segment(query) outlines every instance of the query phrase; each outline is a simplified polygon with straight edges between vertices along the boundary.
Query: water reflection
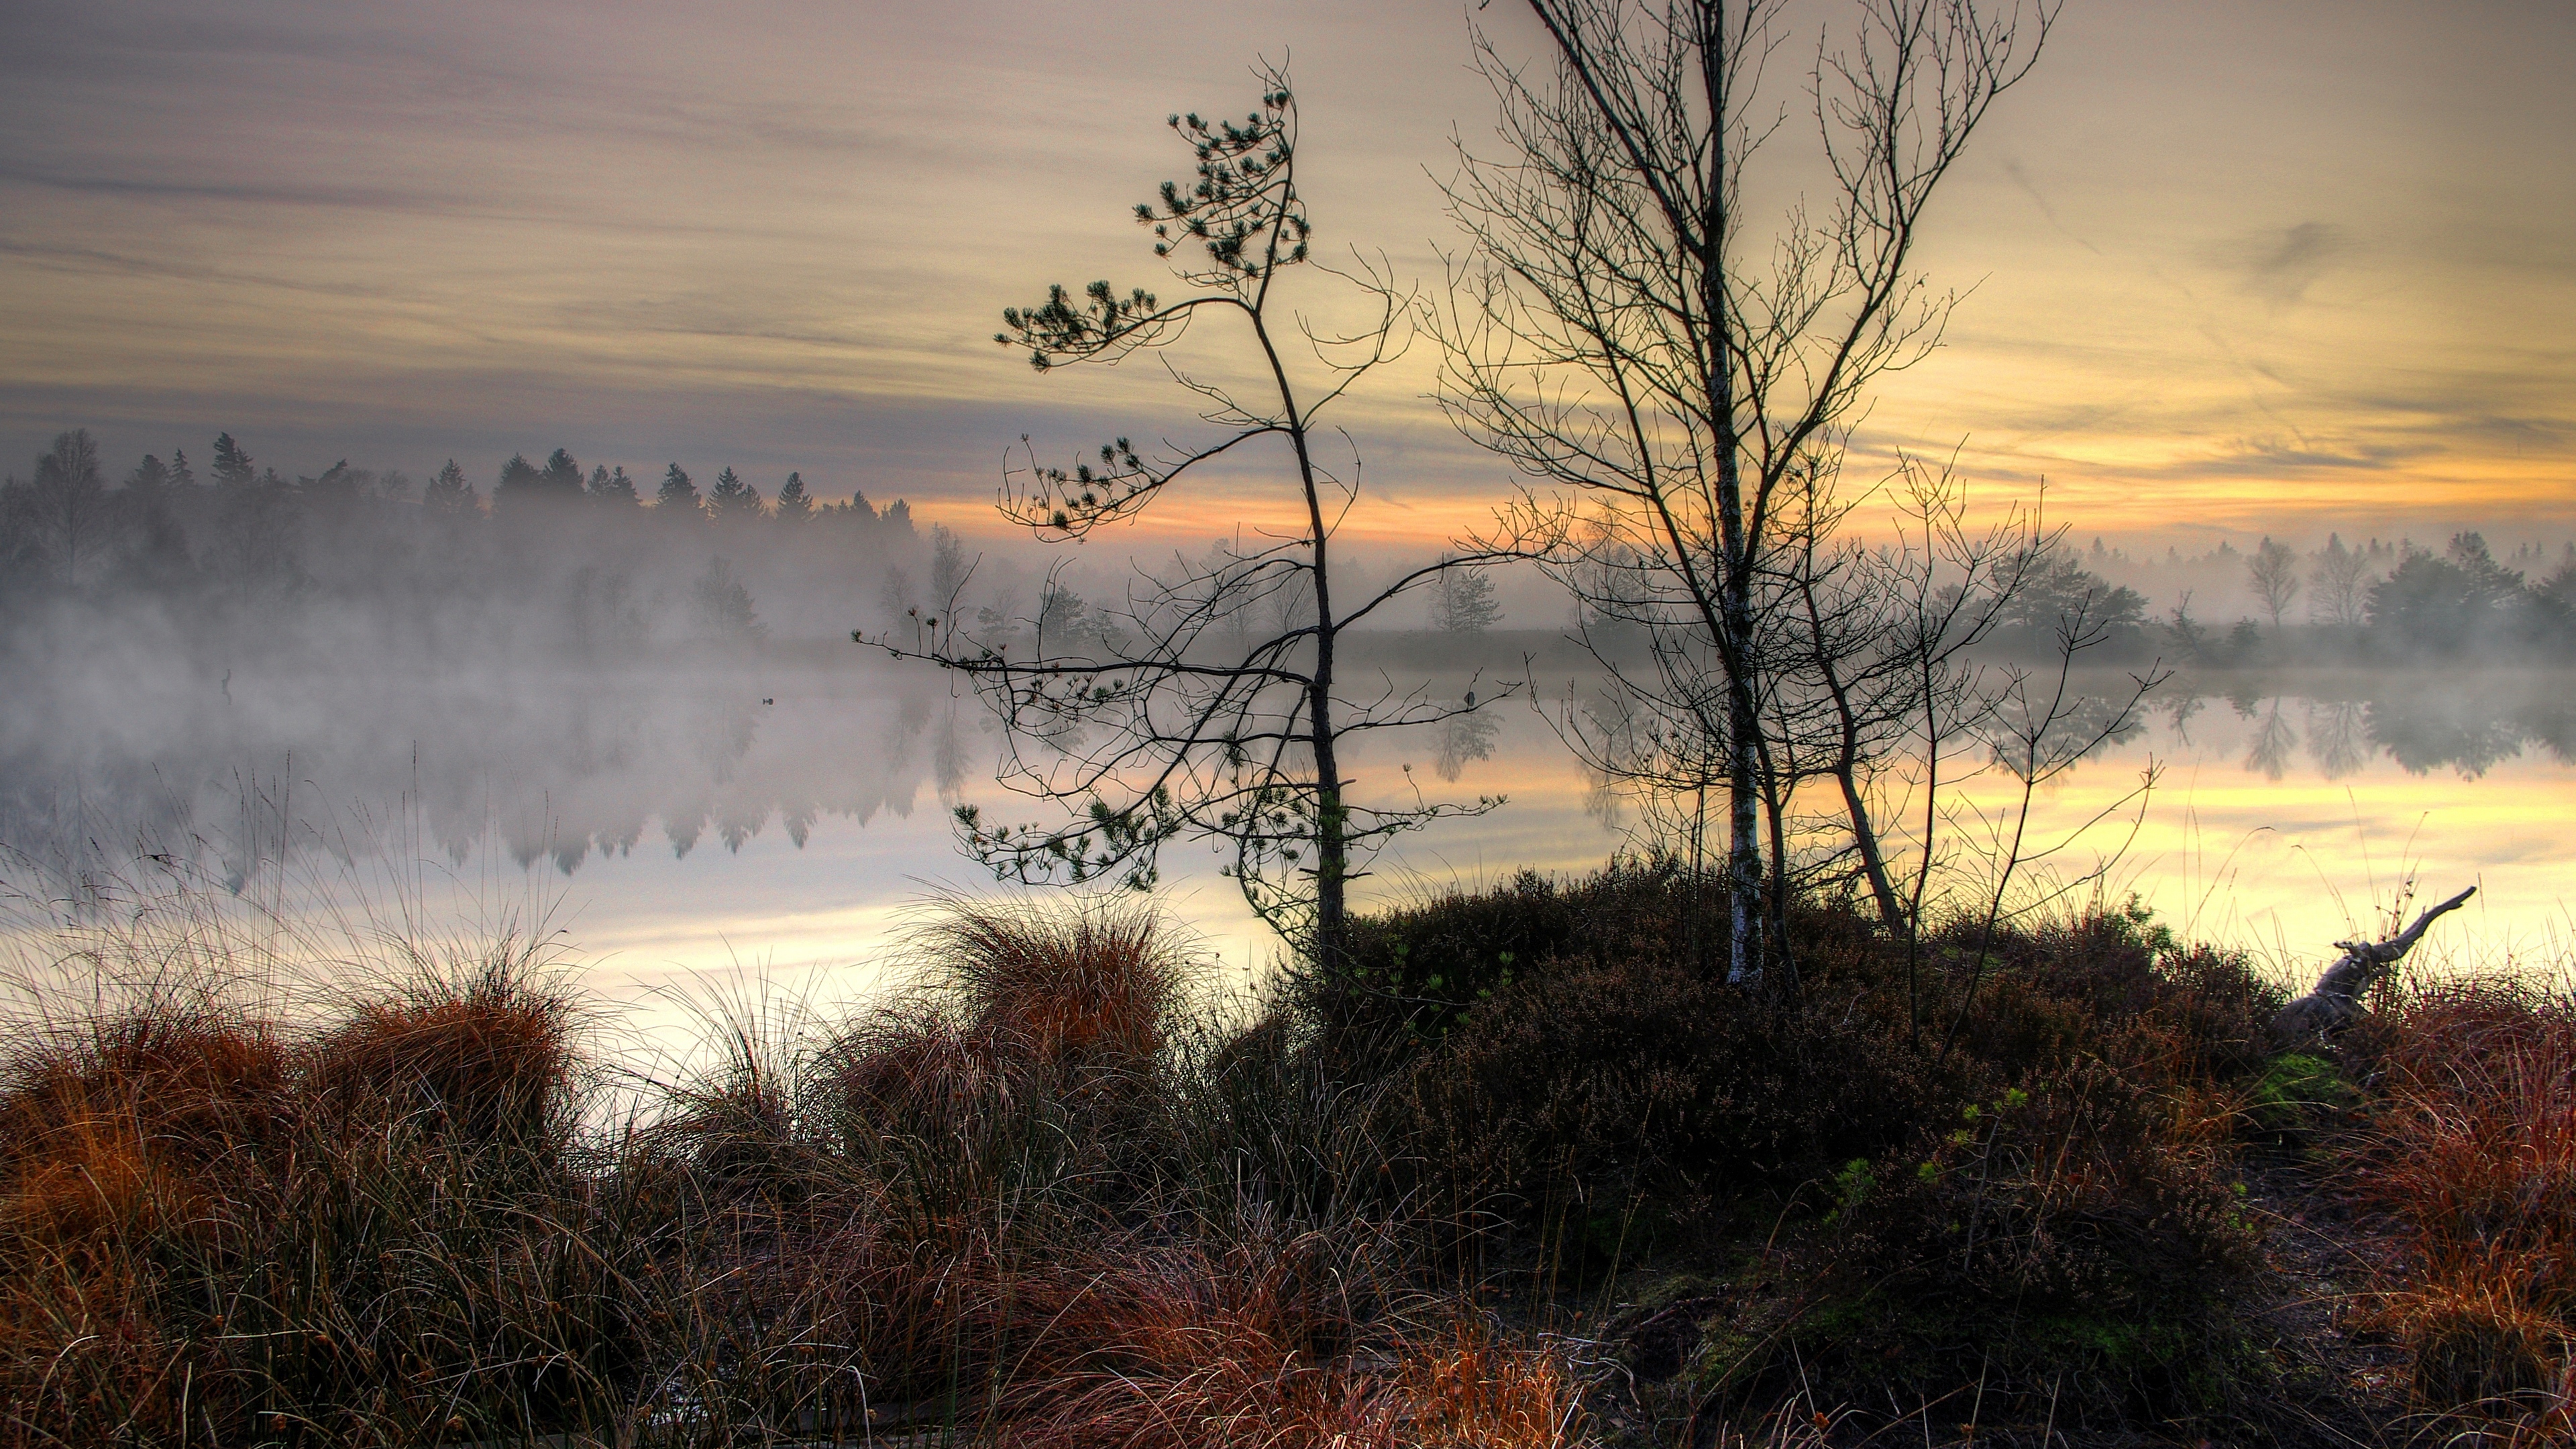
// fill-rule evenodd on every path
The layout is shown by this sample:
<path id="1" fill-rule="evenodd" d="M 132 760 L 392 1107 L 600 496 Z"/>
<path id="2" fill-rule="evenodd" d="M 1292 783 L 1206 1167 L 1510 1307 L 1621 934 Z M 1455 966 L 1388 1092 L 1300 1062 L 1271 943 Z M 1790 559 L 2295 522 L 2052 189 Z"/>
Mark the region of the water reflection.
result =
<path id="1" fill-rule="evenodd" d="M 682 859 L 711 840 L 736 853 L 775 822 L 799 848 L 822 819 L 908 815 L 925 790 L 952 795 L 968 777 L 976 730 L 936 679 L 885 671 L 702 660 L 670 669 L 603 672 L 540 670 L 451 678 L 240 675 L 176 698 L 109 700 L 10 713 L 0 728 L 0 844 L 69 882 L 149 854 L 185 855 L 237 892 L 280 863 L 317 849 L 344 857 L 371 848 L 348 813 L 383 818 L 421 852 L 462 864 L 480 845 L 496 842 L 521 869 L 545 862 L 567 877 L 594 858 L 626 857 L 656 839 Z"/>
<path id="2" fill-rule="evenodd" d="M 2345 780 L 2381 756 L 2414 776 L 2445 770 L 2475 780 L 2502 763 L 2533 751 L 2556 763 L 2576 762 L 2576 703 L 2570 700 L 2571 679 L 2555 674 L 2498 673 L 2457 675 L 2405 672 L 2370 681 L 2370 688 L 2354 689 L 2350 680 L 2235 681 L 2221 695 L 2192 680 L 2177 681 L 2161 691 L 2153 707 L 2176 743 L 2197 749 L 2194 728 L 2214 699 L 2223 698 L 2243 726 L 2243 769 L 2277 783 L 2305 764 L 2324 780 Z"/>
<path id="3" fill-rule="evenodd" d="M 1439 744 L 1434 757 L 1435 772 L 1443 782 L 1454 784 L 1461 779 L 1468 764 L 1491 759 L 1501 726 L 1500 718 L 1494 713 L 1456 714 L 1441 723 Z"/>
<path id="4" fill-rule="evenodd" d="M 534 876 L 580 883 L 583 943 L 614 941 L 655 961 L 728 952 L 716 935 L 817 956 L 842 950 L 856 912 L 916 898 L 932 879 L 969 886 L 981 877 L 957 855 L 939 801 L 994 803 L 993 741 L 973 701 L 954 700 L 940 677 L 773 649 L 768 655 L 679 659 L 654 669 L 526 670 L 443 677 L 250 671 L 30 701 L 0 712 L 0 843 L 21 853 L 0 871 L 19 890 L 31 859 L 59 884 L 129 868 L 141 851 L 178 851 L 238 891 L 297 860 L 385 851 L 406 859 L 507 860 Z M 2443 876 L 2486 879 L 2493 911 L 2550 912 L 2576 747 L 2576 701 L 2556 675 L 2414 675 L 2169 683 L 2147 701 L 2144 733 L 2124 731 L 2042 795 L 2040 829 L 2087 819 L 2134 782 L 2146 759 L 2178 767 L 2150 805 L 2151 822 L 2119 879 L 2179 912 L 2209 896 L 2190 851 L 2222 855 L 2257 832 L 2283 855 L 2276 880 L 2243 880 L 2223 894 L 2249 912 L 2309 910 L 2322 871 L 2358 906 L 2380 888 L 2372 863 L 2438 838 L 2458 841 L 2428 862 Z M 1385 881 L 1517 868 L 1584 869 L 1607 857 L 1653 807 L 1698 814 L 1692 801 L 1639 802 L 1584 774 L 1547 719 L 1516 703 L 1371 744 L 1350 766 L 1368 790 L 1408 789 L 1407 780 L 1512 797 L 1496 815 L 1427 833 L 1388 860 Z M 1191 912 L 1214 921 L 1234 905 L 1211 868 Z M 2345 925 L 2299 918 L 2282 932 L 2297 943 L 2332 941 Z M 386 823 L 375 839 L 347 823 L 354 810 Z M 667 947 L 701 925 L 713 944 Z M 2517 907 L 2505 885 L 2528 878 Z"/>
<path id="5" fill-rule="evenodd" d="M 2262 773 L 2267 780 L 2278 781 L 2285 777 L 2292 756 L 2298 745 L 2298 733 L 2285 716 L 2286 698 L 2275 697 L 2261 704 L 2258 723 L 2251 736 L 2245 761 L 2247 770 Z"/>
<path id="6" fill-rule="evenodd" d="M 2307 701 L 2305 716 L 2308 750 L 2317 768 L 2326 780 L 2340 780 L 2357 773 L 2364 765 L 2371 749 L 2366 727 L 2366 709 L 2363 704 L 2349 700 L 2327 701 Z"/>

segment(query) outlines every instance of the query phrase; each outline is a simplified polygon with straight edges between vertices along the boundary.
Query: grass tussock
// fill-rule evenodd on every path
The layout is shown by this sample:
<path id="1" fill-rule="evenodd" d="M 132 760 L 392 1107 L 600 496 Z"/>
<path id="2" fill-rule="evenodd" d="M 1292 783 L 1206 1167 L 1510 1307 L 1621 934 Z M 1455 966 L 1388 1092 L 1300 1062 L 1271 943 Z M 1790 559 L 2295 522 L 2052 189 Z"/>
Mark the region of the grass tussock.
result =
<path id="1" fill-rule="evenodd" d="M 1191 1001 L 1189 952 L 1148 912 L 953 907 L 920 937 L 920 986 L 793 1039 L 775 1022 L 737 1021 L 721 1060 L 610 1123 L 569 981 L 514 945 L 432 967 L 397 959 L 378 983 L 257 1011 L 212 990 L 150 989 L 22 1036 L 0 1076 L 0 1444 L 397 1445 L 557 1442 L 727 1444 L 770 1438 L 859 1442 L 923 1427 L 1050 1445 L 1566 1444 L 1578 1437 L 1580 1381 L 1468 1295 L 1430 1291 L 1420 1225 L 1384 1183 L 1371 1092 L 1325 1080 L 1279 1021 L 1240 1031 Z"/>
<path id="2" fill-rule="evenodd" d="M 2576 1016 L 2556 995 L 2497 982 L 2399 993 L 2342 1045 L 2279 1057 L 2264 1032 L 2285 994 L 2239 957 L 2181 945 L 2136 911 L 1894 943 L 1830 903 L 1794 913 L 1795 993 L 1725 983 L 1713 903 L 1678 870 L 1654 863 L 1425 902 L 1361 922 L 1349 970 L 1288 976 L 1255 1010 L 1210 999 L 1186 944 L 1142 907 L 951 903 L 916 937 L 917 983 L 836 1017 L 735 1016 L 706 1067 L 610 1101 L 571 982 L 518 942 L 444 959 L 407 949 L 327 995 L 261 1002 L 146 962 L 147 989 L 29 1019 L 0 1056 L 0 1446 L 871 1443 L 917 1433 L 1057 1449 L 1863 1444 L 1873 1442 L 2399 1442 L 2421 1433 L 2537 1443 L 2567 1432 L 2576 1296 Z M 2410 1401 L 2376 1402 L 2325 1346 L 2283 1328 L 2319 1290 L 2282 1268 L 2280 1194 L 2341 1220 L 2370 1276 L 2350 1322 L 2396 1346 Z"/>
<path id="3" fill-rule="evenodd" d="M 2384 1272 L 2378 1322 L 2409 1349 L 2415 1405 L 2434 1422 L 2476 1424 L 2485 1435 L 2542 1443 L 2576 1433 L 2576 1170 L 2576 1009 L 2563 993 L 2526 980 L 2486 979 L 2417 986 L 2386 1003 L 2382 1040 L 2369 1064 L 2377 1090 L 2361 1150 L 2363 1201 L 2395 1223 L 2402 1252 Z"/>

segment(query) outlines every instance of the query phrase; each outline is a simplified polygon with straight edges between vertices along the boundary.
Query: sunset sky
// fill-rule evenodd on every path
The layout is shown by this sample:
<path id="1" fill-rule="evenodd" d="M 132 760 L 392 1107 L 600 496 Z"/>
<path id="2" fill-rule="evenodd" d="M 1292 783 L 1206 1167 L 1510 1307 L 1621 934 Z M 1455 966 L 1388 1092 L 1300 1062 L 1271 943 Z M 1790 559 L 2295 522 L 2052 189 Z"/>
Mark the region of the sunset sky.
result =
<path id="1" fill-rule="evenodd" d="M 1171 110 L 1243 110 L 1256 55 L 1291 61 L 1304 117 L 1303 177 L 1323 246 L 1361 246 L 1427 287 L 1456 241 L 1434 181 L 1452 170 L 1451 134 L 1489 150 L 1492 100 L 1469 68 L 1469 11 L 1455 4 L 845 3 L 728 5 L 15 2 L 0 19 L 0 465 L 20 474 L 58 428 L 92 427 L 117 467 L 181 446 L 201 465 L 219 428 L 289 475 L 349 460 L 424 475 L 452 454 L 484 483 L 511 451 L 709 474 L 732 462 L 768 492 L 793 467 L 830 495 L 909 496 L 929 517 L 980 520 L 1009 443 L 1181 431 L 1189 419 L 1149 369 L 1041 378 L 990 340 L 1000 308 L 1094 276 L 1155 287 L 1162 277 L 1124 211 L 1187 161 L 1161 124 Z M 1937 206 L 1924 264 L 1938 285 L 1970 289 L 1939 356 L 1882 391 L 1863 448 L 1957 448 L 1991 496 L 2028 496 L 2045 476 L 2051 513 L 2091 532 L 2202 544 L 2264 532 L 2439 535 L 2459 525 L 2552 545 L 2576 532 L 2576 8 L 2565 4 L 2070 0 L 2036 73 L 2002 103 Z M 1511 481 L 1427 405 L 1428 347 L 1381 377 L 1345 420 L 1388 507 L 1368 527 L 1429 540 L 1477 517 Z M 1476 15 L 1507 53 L 1534 53 L 1533 26 L 1506 0 Z"/>

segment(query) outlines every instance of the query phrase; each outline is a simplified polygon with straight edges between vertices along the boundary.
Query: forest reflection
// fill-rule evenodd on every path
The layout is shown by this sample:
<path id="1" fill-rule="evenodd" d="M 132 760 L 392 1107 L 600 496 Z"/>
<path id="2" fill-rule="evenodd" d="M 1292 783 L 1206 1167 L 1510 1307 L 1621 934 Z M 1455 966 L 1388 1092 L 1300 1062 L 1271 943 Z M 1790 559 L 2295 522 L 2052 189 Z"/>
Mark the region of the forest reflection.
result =
<path id="1" fill-rule="evenodd" d="M 2470 780 L 2531 751 L 2559 763 L 2576 763 L 2576 706 L 2564 674 L 2504 672 L 2452 675 L 2400 671 L 2358 690 L 2345 681 L 2307 681 L 2300 689 L 2279 689 L 2262 680 L 2233 683 L 2222 692 L 2182 679 L 2160 691 L 2153 703 L 2178 743 L 2196 745 L 2195 730 L 2209 734 L 2214 710 L 2243 725 L 2245 769 L 2277 782 L 2304 767 L 2331 781 L 2354 777 L 2382 758 L 2415 776 L 2448 770 Z"/>
<path id="2" fill-rule="evenodd" d="M 461 679 L 237 676 L 140 724 L 136 715 L 10 733 L 0 741 L 0 838 L 19 866 L 74 880 L 84 872 L 114 871 L 142 856 L 184 856 L 237 892 L 278 863 L 317 850 L 344 858 L 396 846 L 461 866 L 479 849 L 497 846 L 522 870 L 547 862 L 568 877 L 589 860 L 665 847 L 681 858 L 711 841 L 733 851 L 774 824 L 800 847 L 820 820 L 910 815 L 925 793 L 954 795 L 965 777 L 978 725 L 936 680 L 865 669 L 757 669 L 704 660 L 687 669 L 579 673 L 537 668 Z"/>
<path id="3" fill-rule="evenodd" d="M 714 844 L 733 852 L 773 828 L 800 848 L 824 820 L 866 824 L 991 793 L 993 735 L 975 700 L 955 698 L 939 676 L 830 658 L 786 659 L 770 654 L 734 660 L 714 650 L 647 669 L 495 671 L 471 676 L 245 673 L 168 685 L 155 694 L 55 701 L 40 724 L 0 733 L 0 840 L 15 875 L 38 871 L 64 886 L 151 855 L 183 856 L 236 892 L 282 863 L 316 851 L 343 859 L 392 848 L 462 866 L 478 849 L 569 877 L 594 860 L 665 848 L 678 858 Z M 2576 764 L 2576 705 L 2558 672 L 2403 673 L 2297 678 L 2177 677 L 2149 698 L 2150 717 L 2105 742 L 2131 744 L 2151 725 L 2167 749 L 2236 760 L 2257 778 L 2348 780 L 2381 769 L 2475 779 L 2517 757 Z M 1420 761 L 1448 785 L 1496 773 L 1497 743 L 1541 728 L 1521 711 L 1457 716 L 1387 754 Z M 1502 788 L 1527 791 L 1553 754 L 1536 738 L 1516 747 Z"/>

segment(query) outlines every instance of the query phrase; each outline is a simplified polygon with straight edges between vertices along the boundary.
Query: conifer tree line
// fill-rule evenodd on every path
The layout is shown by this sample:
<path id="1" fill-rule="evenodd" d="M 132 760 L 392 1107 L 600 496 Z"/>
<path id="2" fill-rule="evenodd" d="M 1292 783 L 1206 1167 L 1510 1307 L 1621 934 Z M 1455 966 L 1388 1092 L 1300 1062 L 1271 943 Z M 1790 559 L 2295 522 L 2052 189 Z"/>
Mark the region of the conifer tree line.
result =
<path id="1" fill-rule="evenodd" d="M 24 476 L 0 481 L 0 600 L 20 616 L 47 601 L 154 601 L 212 609 L 217 616 L 328 604 L 386 616 L 396 638 L 454 642 L 455 606 L 513 605 L 522 612 L 507 628 L 516 637 L 532 624 L 587 647 L 693 637 L 756 638 L 767 631 L 759 600 L 829 611 L 824 632 L 910 604 L 902 594 L 930 550 L 901 498 L 879 509 L 859 490 L 825 501 L 798 471 L 764 489 L 728 464 L 705 488 L 677 461 L 641 481 L 623 466 L 585 465 L 562 447 L 535 461 L 521 453 L 480 482 L 451 458 L 426 479 L 339 462 L 316 476 L 285 476 L 227 431 L 199 459 L 178 448 L 115 473 L 89 431 L 63 431 Z"/>

